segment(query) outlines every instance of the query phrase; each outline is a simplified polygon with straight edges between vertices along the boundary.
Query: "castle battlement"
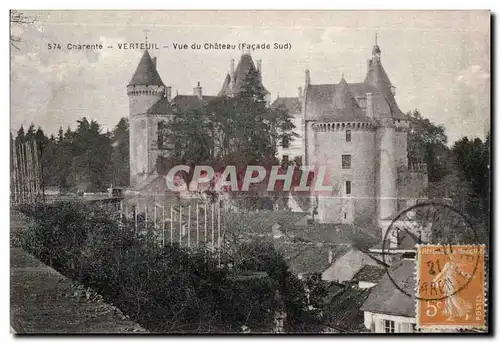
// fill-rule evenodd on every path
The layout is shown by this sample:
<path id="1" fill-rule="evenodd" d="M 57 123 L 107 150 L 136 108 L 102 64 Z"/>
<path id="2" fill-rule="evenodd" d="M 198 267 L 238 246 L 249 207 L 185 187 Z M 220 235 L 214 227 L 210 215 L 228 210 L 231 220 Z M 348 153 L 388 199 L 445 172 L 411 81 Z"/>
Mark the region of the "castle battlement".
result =
<path id="1" fill-rule="evenodd" d="M 376 124 L 372 122 L 325 122 L 321 123 L 314 123 L 312 126 L 313 130 L 319 132 L 330 132 L 334 131 L 353 130 L 373 130 L 377 128 Z"/>

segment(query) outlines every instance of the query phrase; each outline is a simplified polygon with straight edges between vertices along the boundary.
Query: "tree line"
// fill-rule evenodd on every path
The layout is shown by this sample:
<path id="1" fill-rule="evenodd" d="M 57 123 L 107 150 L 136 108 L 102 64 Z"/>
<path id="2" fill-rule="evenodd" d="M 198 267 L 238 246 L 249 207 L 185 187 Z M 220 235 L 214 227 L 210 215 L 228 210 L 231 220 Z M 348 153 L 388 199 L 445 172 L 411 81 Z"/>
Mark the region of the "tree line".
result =
<path id="1" fill-rule="evenodd" d="M 127 118 L 122 118 L 112 131 L 102 132 L 101 126 L 94 120 L 90 121 L 85 117 L 78 121 L 74 131 L 69 126 L 65 132 L 60 128 L 57 135 L 47 136 L 40 126 L 36 129 L 33 123 L 26 130 L 21 126 L 15 138 L 11 138 L 11 144 L 18 146 L 26 142 L 36 142 L 42 171 L 42 176 L 44 187 L 56 187 L 63 192 L 80 190 L 89 191 L 102 191 L 111 185 L 127 186 L 129 182 L 129 143 L 128 122 Z"/>
<path id="2" fill-rule="evenodd" d="M 485 243 L 489 241 L 490 219 L 490 189 L 491 167 L 491 134 L 489 133 L 484 141 L 479 138 L 473 138 L 463 137 L 455 142 L 450 148 L 447 144 L 447 138 L 444 127 L 433 123 L 424 117 L 416 109 L 408 113 L 410 120 L 410 131 L 408 135 L 408 160 L 410 164 L 423 162 L 427 164 L 428 178 L 429 182 L 428 193 L 429 198 L 448 198 L 453 202 L 453 206 L 469 217 L 477 232 L 480 240 Z"/>

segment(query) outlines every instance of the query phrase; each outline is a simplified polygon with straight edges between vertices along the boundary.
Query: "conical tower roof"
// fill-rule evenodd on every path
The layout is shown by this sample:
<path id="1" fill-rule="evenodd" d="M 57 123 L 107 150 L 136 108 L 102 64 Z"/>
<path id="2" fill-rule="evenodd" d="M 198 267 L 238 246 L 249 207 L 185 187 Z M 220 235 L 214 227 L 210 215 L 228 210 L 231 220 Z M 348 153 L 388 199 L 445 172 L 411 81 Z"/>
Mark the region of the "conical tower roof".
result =
<path id="1" fill-rule="evenodd" d="M 128 86 L 135 85 L 148 85 L 165 86 L 148 51 L 146 49 Z"/>
<path id="2" fill-rule="evenodd" d="M 231 95 L 231 89 L 230 85 L 231 81 L 231 77 L 230 77 L 229 73 L 227 74 L 222 87 L 218 95 L 219 96 L 227 96 Z"/>
<path id="3" fill-rule="evenodd" d="M 405 117 L 404 113 L 400 109 L 397 104 L 392 90 L 393 86 L 381 62 L 381 51 L 379 46 L 376 43 L 373 49 L 372 54 L 373 58 L 369 60 L 368 69 L 364 82 L 364 83 L 375 87 L 381 92 L 383 96 L 390 108 L 393 117 Z"/>
<path id="4" fill-rule="evenodd" d="M 250 54 L 246 53 L 241 56 L 241 58 L 235 70 L 234 77 L 234 83 L 232 91 L 234 95 L 235 94 L 239 93 L 242 89 L 246 79 L 247 75 L 250 71 L 258 73 L 259 81 L 265 92 L 268 93 L 267 89 L 263 86 L 262 81 L 261 73 L 257 69 Z"/>

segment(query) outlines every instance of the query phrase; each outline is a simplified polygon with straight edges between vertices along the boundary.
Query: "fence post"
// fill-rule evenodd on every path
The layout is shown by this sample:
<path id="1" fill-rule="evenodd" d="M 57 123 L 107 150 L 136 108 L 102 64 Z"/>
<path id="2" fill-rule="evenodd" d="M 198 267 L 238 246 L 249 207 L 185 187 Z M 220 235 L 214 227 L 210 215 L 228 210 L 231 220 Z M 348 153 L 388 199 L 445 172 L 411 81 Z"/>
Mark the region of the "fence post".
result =
<path id="1" fill-rule="evenodd" d="M 199 213 L 198 202 L 196 202 L 196 246 L 198 249 L 199 245 Z"/>
<path id="2" fill-rule="evenodd" d="M 212 231 L 211 238 L 212 248 L 215 249 L 215 237 L 214 233 L 215 225 L 215 203 L 212 203 L 211 206 L 211 223 Z"/>
<path id="3" fill-rule="evenodd" d="M 166 247 L 165 246 L 165 208 L 163 205 L 162 210 L 162 248 Z"/>
<path id="4" fill-rule="evenodd" d="M 188 208 L 188 220 L 187 229 L 188 243 L 188 249 L 190 246 L 190 239 L 191 217 L 191 205 L 189 205 Z"/>
<path id="5" fill-rule="evenodd" d="M 170 210 L 170 245 L 174 244 L 173 243 L 173 210 L 171 205 Z"/>
<path id="6" fill-rule="evenodd" d="M 180 228 L 179 237 L 179 244 L 181 247 L 182 243 L 182 206 L 180 206 L 179 213 L 179 230 Z"/>
<path id="7" fill-rule="evenodd" d="M 207 244 L 207 219 L 208 221 L 207 214 L 207 202 L 205 202 L 204 205 L 204 235 L 204 239 L 205 247 Z"/>

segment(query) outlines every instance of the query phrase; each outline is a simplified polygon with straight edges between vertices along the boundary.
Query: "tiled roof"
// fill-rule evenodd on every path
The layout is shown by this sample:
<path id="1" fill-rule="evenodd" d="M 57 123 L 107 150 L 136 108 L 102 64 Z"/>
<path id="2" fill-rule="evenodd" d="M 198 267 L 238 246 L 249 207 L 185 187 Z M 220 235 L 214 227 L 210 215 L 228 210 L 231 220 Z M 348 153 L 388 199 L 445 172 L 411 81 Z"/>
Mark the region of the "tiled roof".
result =
<path id="1" fill-rule="evenodd" d="M 279 97 L 273 102 L 272 107 L 276 108 L 280 106 L 282 106 L 287 109 L 289 114 L 293 114 L 300 113 L 302 105 L 300 99 L 297 97 Z"/>
<path id="2" fill-rule="evenodd" d="M 181 111 L 186 111 L 192 109 L 200 109 L 209 102 L 217 98 L 216 96 L 209 96 L 203 95 L 201 99 L 195 95 L 176 95 L 171 102 L 171 106 Z"/>
<path id="3" fill-rule="evenodd" d="M 315 119 L 320 120 L 325 116 L 331 117 L 335 115 L 346 118 L 339 109 L 335 109 L 334 102 L 334 97 L 341 85 L 329 84 L 320 84 L 318 85 L 309 85 L 306 90 L 306 111 L 308 119 Z M 363 83 L 348 83 L 348 88 L 353 97 L 365 97 L 367 93 L 372 93 L 372 99 L 375 112 L 390 114 L 390 109 L 381 92 L 376 87 Z M 359 120 L 367 121 L 371 121 L 373 120 L 365 116 L 363 112 L 360 112 L 361 116 Z"/>
<path id="4" fill-rule="evenodd" d="M 350 224 L 322 224 L 314 223 L 313 225 L 290 227 L 286 229 L 285 234 L 290 237 L 306 242 L 338 244 L 351 244 L 357 241 L 362 241 L 366 243 L 366 245 L 359 248 L 367 248 L 380 241 L 381 239 L 381 232 L 379 228 L 366 225 L 361 226 Z"/>
<path id="5" fill-rule="evenodd" d="M 262 83 L 262 78 L 261 73 L 257 71 L 254 63 L 250 54 L 243 54 L 234 72 L 234 78 L 233 82 L 232 89 L 230 89 L 231 81 L 231 76 L 228 74 L 225 79 L 219 95 L 231 95 L 236 94 L 242 91 L 245 80 L 247 75 L 250 70 L 258 72 L 260 83 L 266 93 L 270 93 L 265 88 Z"/>
<path id="6" fill-rule="evenodd" d="M 384 267 L 380 266 L 368 265 L 363 265 L 354 276 L 352 279 L 354 281 L 361 281 L 377 283 L 384 274 L 386 271 Z"/>
<path id="7" fill-rule="evenodd" d="M 398 243 L 396 248 L 390 248 L 390 250 L 394 251 L 395 249 L 406 250 L 416 250 L 416 249 L 415 245 L 418 243 L 418 239 L 409 234 L 405 231 L 400 231 L 401 233 L 399 237 L 398 238 Z M 384 247 L 383 242 L 383 241 L 380 242 L 376 245 L 370 248 L 370 250 L 381 250 L 385 247 L 386 248 L 385 249 L 389 250 L 390 244 L 390 240 L 386 240 L 385 242 L 385 246 Z"/>
<path id="8" fill-rule="evenodd" d="M 333 108 L 335 112 L 339 112 L 344 115 L 362 116 L 363 113 L 352 93 L 349 86 L 343 76 L 341 80 L 337 86 L 332 100 L 333 104 Z"/>
<path id="9" fill-rule="evenodd" d="M 148 109 L 146 113 L 149 114 L 169 115 L 173 115 L 174 113 L 171 105 L 166 97 L 163 97 L 155 103 L 152 107 Z"/>
<path id="10" fill-rule="evenodd" d="M 389 272 L 392 278 L 389 278 L 388 274 L 383 275 L 378 284 L 373 288 L 369 296 L 361 308 L 363 311 L 415 318 L 415 299 L 413 295 L 415 291 L 416 284 L 415 279 L 415 260 L 403 260 L 396 263 L 390 267 Z M 411 297 L 404 293 L 395 286 L 394 282 L 406 292 L 412 295 Z"/>
<path id="11" fill-rule="evenodd" d="M 369 68 L 366 76 L 364 82 L 366 84 L 368 84 L 378 88 L 382 93 L 384 97 L 390 108 L 392 116 L 397 118 L 406 119 L 406 115 L 400 110 L 396 102 L 391 90 L 392 85 L 382 65 L 380 58 L 373 58 L 369 63 Z"/>
<path id="12" fill-rule="evenodd" d="M 219 96 L 227 96 L 231 95 L 231 77 L 228 72 L 225 78 L 223 85 L 218 95 Z"/>
<path id="13" fill-rule="evenodd" d="M 238 228 L 240 232 L 253 235 L 272 235 L 272 228 L 274 224 L 278 224 L 280 226 L 279 230 L 284 231 L 307 215 L 305 213 L 285 211 L 259 211 L 261 212 L 239 213 L 228 213 L 224 219 L 224 225 L 229 227 L 234 226 Z"/>
<path id="14" fill-rule="evenodd" d="M 336 245 L 332 244 L 319 244 L 301 243 L 279 242 L 275 242 L 276 249 L 282 253 L 286 262 L 291 270 L 294 274 L 310 274 L 323 272 L 330 264 L 329 260 L 330 250 L 332 253 L 332 263 L 339 258 L 352 249 L 351 245 L 345 244 Z"/>
<path id="15" fill-rule="evenodd" d="M 351 287 L 347 287 L 331 299 L 325 306 L 324 312 L 325 324 L 344 333 L 365 331 L 364 324 L 364 312 L 360 309 L 370 293 L 370 289 L 362 289 Z"/>
<path id="16" fill-rule="evenodd" d="M 143 55 L 129 84 L 129 86 L 134 85 L 153 85 L 162 86 L 164 85 L 158 72 L 147 50 L 145 50 Z"/>

